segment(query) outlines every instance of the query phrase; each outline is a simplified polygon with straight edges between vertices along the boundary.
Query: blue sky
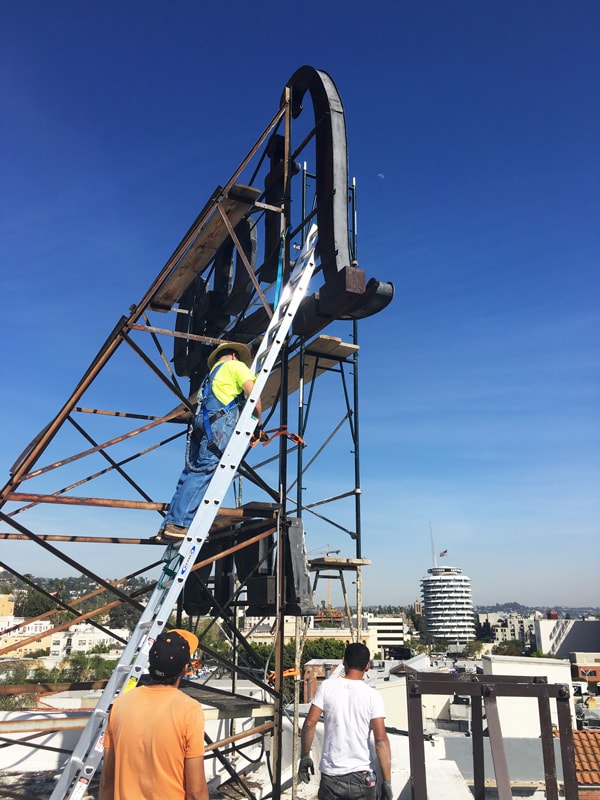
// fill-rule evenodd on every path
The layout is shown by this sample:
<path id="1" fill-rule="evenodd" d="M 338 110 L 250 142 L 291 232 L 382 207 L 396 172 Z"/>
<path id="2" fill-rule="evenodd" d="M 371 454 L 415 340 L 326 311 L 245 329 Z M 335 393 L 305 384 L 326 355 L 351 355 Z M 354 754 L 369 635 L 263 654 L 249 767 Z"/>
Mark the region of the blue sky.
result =
<path id="1" fill-rule="evenodd" d="M 22 2 L 0 4 L 0 87 L 2 95 L 0 221 L 3 356 L 1 404 L 0 467 L 5 477 L 16 456 L 62 405 L 120 315 L 140 299 L 218 183 L 224 183 L 274 114 L 285 82 L 302 63 L 328 71 L 338 86 L 346 110 L 350 169 L 358 184 L 358 257 L 368 276 L 394 282 L 397 294 L 390 308 L 360 325 L 364 556 L 373 560 L 364 577 L 365 603 L 410 603 L 419 595 L 419 581 L 431 564 L 430 525 L 437 550 L 449 550 L 442 563 L 459 566 L 472 578 L 475 603 L 515 601 L 532 604 L 599 605 L 597 545 L 600 531 L 600 326 L 598 257 L 600 253 L 600 8 L 596 2 L 399 2 L 394 4 L 234 2 L 208 8 L 197 2 Z M 61 569 L 24 545 L 3 544 L 6 561 L 34 574 L 55 574 Z M 310 530 L 309 548 L 332 547 L 353 555 L 347 536 Z M 179 469 L 175 456 L 154 474 L 167 500 Z M 106 553 L 106 574 L 113 574 L 115 554 Z M 127 565 L 139 564 L 139 554 L 131 553 Z"/>

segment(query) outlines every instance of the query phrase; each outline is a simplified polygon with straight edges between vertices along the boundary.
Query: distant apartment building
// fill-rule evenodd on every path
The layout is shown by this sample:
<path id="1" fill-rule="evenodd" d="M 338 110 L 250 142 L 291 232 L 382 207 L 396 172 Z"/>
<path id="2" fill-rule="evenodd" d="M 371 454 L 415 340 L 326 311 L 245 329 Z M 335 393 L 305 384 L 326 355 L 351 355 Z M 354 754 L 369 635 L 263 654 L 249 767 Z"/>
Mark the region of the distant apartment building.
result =
<path id="1" fill-rule="evenodd" d="M 33 641 L 13 649 L 6 655 L 10 657 L 24 657 L 35 652 L 49 647 L 49 638 L 47 633 L 52 627 L 52 623 L 48 620 L 37 620 L 27 623 L 25 618 L 11 615 L 1 615 L 0 620 L 0 647 L 4 648 L 13 646 L 26 641 L 32 637 L 36 637 Z M 14 630 L 15 626 L 21 626 Z"/>
<path id="2" fill-rule="evenodd" d="M 600 652 L 600 619 L 566 619 L 548 618 L 535 620 L 535 631 L 537 646 L 543 653 L 561 658 L 568 658 L 571 652 Z"/>
<path id="3" fill-rule="evenodd" d="M 390 617 L 377 616 L 369 613 L 363 616 L 361 626 L 360 641 L 368 647 L 373 657 L 384 658 L 393 658 L 393 648 L 403 648 L 408 627 L 405 615 Z M 347 616 L 343 615 L 343 625 L 334 627 L 318 627 L 315 618 L 309 618 L 309 625 L 303 634 L 306 641 L 321 639 L 335 639 L 347 645 L 356 639 L 357 623 L 356 615 L 352 616 L 352 627 L 349 626 Z M 249 642 L 257 644 L 272 644 L 274 627 L 276 622 L 275 618 L 260 619 L 255 617 L 248 617 L 243 621 L 242 629 Z M 284 643 L 288 644 L 296 639 L 296 631 L 295 618 L 289 616 L 285 621 L 283 632 Z"/>
<path id="4" fill-rule="evenodd" d="M 571 674 L 574 681 L 586 681 L 594 691 L 590 693 L 598 693 L 597 689 L 600 689 L 600 652 L 570 652 L 569 659 L 571 663 Z"/>
<path id="5" fill-rule="evenodd" d="M 369 615 L 368 620 L 368 636 L 372 654 L 379 653 L 381 658 L 385 659 L 389 659 L 393 657 L 392 653 L 398 648 L 403 647 L 406 633 L 408 629 L 406 619 L 403 615 L 392 617 L 381 617 Z"/>
<path id="6" fill-rule="evenodd" d="M 108 633 L 104 632 L 89 624 L 81 623 L 73 626 L 67 630 L 54 633 L 51 640 L 50 658 L 60 660 L 67 658 L 70 654 L 75 652 L 88 653 L 98 646 L 103 645 L 113 649 L 123 647 L 121 643 Z M 129 629 L 115 629 L 111 632 L 127 642 L 130 634 Z"/>
<path id="7" fill-rule="evenodd" d="M 498 643 L 508 641 L 519 641 L 525 650 L 536 650 L 535 626 L 535 622 L 541 615 L 537 611 L 535 615 L 525 617 L 517 613 L 510 613 L 505 616 L 499 618 L 495 623 L 491 625 L 491 629 L 494 642 Z"/>
<path id="8" fill-rule="evenodd" d="M 428 576 L 421 580 L 421 588 L 426 629 L 427 635 L 436 639 L 444 640 L 450 648 L 454 645 L 463 646 L 469 641 L 475 639 L 475 622 L 470 579 L 457 567 L 434 567 L 428 570 Z"/>
<path id="9" fill-rule="evenodd" d="M 13 615 L 14 613 L 15 598 L 13 594 L 0 594 L 0 617 Z"/>

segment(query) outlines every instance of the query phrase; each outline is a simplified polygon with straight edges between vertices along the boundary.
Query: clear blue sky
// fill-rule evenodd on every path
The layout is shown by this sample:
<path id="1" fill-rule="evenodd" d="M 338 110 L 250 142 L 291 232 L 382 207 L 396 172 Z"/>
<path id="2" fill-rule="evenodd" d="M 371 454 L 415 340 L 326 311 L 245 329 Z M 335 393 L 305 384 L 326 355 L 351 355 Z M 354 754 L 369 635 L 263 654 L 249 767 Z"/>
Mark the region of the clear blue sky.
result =
<path id="1" fill-rule="evenodd" d="M 361 405 L 364 555 L 374 562 L 364 575 L 365 603 L 410 603 L 419 595 L 419 580 L 431 565 L 430 524 L 437 550 L 449 550 L 443 563 L 459 566 L 472 578 L 475 603 L 518 601 L 532 604 L 599 605 L 598 548 L 600 529 L 600 277 L 600 6 L 595 0 L 406 2 L 381 4 L 304 2 L 207 4 L 198 2 L 33 2 L 0 3 L 1 156 L 2 366 L 0 465 L 4 481 L 16 456 L 63 404 L 118 317 L 139 300 L 217 184 L 227 179 L 275 112 L 284 83 L 302 63 L 328 71 L 337 83 L 347 114 L 350 169 L 358 184 L 360 266 L 371 276 L 395 282 L 394 305 L 361 325 Z M 15 546 L 4 544 L 5 559 L 37 575 L 58 573 L 38 552 L 25 566 Z M 348 539 L 312 533 L 311 548 L 327 544 L 353 555 Z M 162 476 L 166 501 L 179 470 L 173 461 Z M 114 574 L 114 549 L 106 563 L 106 574 Z"/>

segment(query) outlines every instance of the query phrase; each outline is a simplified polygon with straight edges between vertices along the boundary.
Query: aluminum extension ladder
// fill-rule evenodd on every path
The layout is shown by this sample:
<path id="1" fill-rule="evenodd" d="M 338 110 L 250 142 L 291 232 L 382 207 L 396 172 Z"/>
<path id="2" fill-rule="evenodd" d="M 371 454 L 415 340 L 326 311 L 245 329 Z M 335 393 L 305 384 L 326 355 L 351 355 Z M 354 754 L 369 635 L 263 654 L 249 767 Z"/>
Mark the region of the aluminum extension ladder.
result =
<path id="1" fill-rule="evenodd" d="M 257 401 L 276 362 L 314 271 L 317 226 L 313 225 L 310 230 L 254 359 L 252 370 L 257 377 L 254 387 L 244 406 L 234 430 L 184 540 L 177 549 L 169 544 L 165 553 L 163 570 L 155 588 L 141 616 L 107 685 L 59 779 L 50 800 L 81 800 L 86 793 L 90 782 L 102 759 L 104 732 L 110 708 L 114 699 L 125 690 L 136 685 L 147 665 L 149 651 L 154 640 L 163 631 L 210 529 L 219 508 L 245 454 L 256 425 L 256 419 L 253 414 Z"/>

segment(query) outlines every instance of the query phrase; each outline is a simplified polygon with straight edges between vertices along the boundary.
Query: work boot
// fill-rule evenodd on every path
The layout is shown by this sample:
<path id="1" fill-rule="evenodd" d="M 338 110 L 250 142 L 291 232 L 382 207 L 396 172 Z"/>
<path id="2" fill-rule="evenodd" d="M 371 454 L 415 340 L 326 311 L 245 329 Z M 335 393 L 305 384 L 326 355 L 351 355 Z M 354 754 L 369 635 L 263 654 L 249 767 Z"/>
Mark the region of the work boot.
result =
<path id="1" fill-rule="evenodd" d="M 159 543 L 172 542 L 176 541 L 181 542 L 186 536 L 188 529 L 187 527 L 179 526 L 168 522 L 158 533 L 152 540 Z"/>

